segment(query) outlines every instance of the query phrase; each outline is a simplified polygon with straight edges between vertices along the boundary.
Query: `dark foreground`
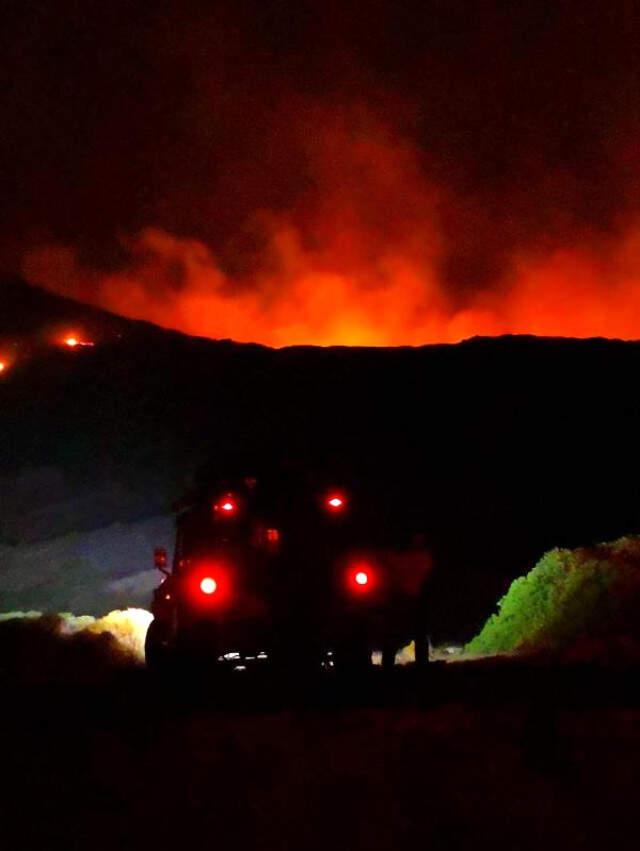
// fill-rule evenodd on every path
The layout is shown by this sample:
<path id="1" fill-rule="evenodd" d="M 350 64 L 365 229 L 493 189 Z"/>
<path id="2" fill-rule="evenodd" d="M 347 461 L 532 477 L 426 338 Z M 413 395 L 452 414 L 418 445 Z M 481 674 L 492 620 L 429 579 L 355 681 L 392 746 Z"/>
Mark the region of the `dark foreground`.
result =
<path id="1" fill-rule="evenodd" d="M 640 752 L 640 711 L 632 693 L 635 672 L 450 665 L 418 678 L 413 670 L 396 671 L 387 679 L 379 672 L 361 682 L 340 683 L 330 680 L 285 685 L 245 678 L 218 689 L 191 682 L 157 683 L 143 671 L 121 672 L 103 683 L 6 687 L 2 700 L 1 750 L 4 792 L 1 797 L 3 848 L 107 848 L 324 849 L 637 848 L 637 769 Z"/>

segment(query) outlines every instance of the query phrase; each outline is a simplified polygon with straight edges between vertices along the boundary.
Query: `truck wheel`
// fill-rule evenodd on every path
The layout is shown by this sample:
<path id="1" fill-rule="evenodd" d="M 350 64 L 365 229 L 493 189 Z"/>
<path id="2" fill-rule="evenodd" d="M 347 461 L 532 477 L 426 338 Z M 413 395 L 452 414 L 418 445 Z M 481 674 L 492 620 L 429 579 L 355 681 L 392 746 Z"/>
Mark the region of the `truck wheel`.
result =
<path id="1" fill-rule="evenodd" d="M 429 639 L 427 635 L 421 634 L 414 638 L 415 651 L 415 666 L 419 668 L 423 668 L 427 666 L 429 661 Z"/>
<path id="2" fill-rule="evenodd" d="M 391 669 L 395 666 L 396 649 L 395 645 L 388 645 L 383 647 L 382 654 L 382 669 L 387 670 Z"/>
<path id="3" fill-rule="evenodd" d="M 358 645 L 356 646 L 347 646 L 339 647 L 334 653 L 333 659 L 335 668 L 338 673 L 352 673 L 356 674 L 368 670 L 371 666 L 371 651 L 367 646 Z"/>
<path id="4" fill-rule="evenodd" d="M 168 640 L 162 626 L 159 622 L 154 620 L 148 628 L 145 640 L 145 660 L 147 668 L 153 671 L 160 672 L 167 670 L 171 653 Z"/>

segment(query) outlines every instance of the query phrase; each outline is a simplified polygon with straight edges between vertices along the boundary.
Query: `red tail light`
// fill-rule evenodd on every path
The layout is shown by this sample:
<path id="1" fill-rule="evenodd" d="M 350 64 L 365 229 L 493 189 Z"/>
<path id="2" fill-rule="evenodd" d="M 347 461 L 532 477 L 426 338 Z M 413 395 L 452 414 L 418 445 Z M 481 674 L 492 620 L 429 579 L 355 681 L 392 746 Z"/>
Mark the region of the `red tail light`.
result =
<path id="1" fill-rule="evenodd" d="M 346 582 L 348 590 L 353 594 L 367 594 L 373 591 L 378 585 L 378 579 L 377 572 L 373 566 L 367 562 L 360 562 L 351 565 L 346 574 Z"/>
<path id="2" fill-rule="evenodd" d="M 228 565 L 210 561 L 201 564 L 197 564 L 187 569 L 185 577 L 185 590 L 189 601 L 195 608 L 209 610 L 223 608 L 231 599 L 233 595 L 233 585 L 232 572 Z"/>
<path id="3" fill-rule="evenodd" d="M 200 582 L 200 589 L 203 594 L 210 595 L 215 594 L 218 588 L 218 584 L 214 578 L 208 576 L 203 578 Z"/>

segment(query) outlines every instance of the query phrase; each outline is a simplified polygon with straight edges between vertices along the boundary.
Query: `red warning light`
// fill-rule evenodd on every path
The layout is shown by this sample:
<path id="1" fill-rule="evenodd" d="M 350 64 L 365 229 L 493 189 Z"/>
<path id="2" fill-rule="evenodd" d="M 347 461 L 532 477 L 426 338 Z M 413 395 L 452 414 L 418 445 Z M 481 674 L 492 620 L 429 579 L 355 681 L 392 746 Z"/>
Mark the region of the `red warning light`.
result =
<path id="1" fill-rule="evenodd" d="M 326 502 L 327 507 L 332 511 L 338 512 L 344 509 L 346 502 L 344 496 L 337 494 L 332 494 L 327 497 Z"/>
<path id="2" fill-rule="evenodd" d="M 229 495 L 214 503 L 213 507 L 214 513 L 225 516 L 233 516 L 238 510 L 238 503 L 234 497 Z"/>
<path id="3" fill-rule="evenodd" d="M 203 594 L 210 595 L 214 594 L 217 590 L 218 584 L 214 578 L 208 576 L 203 578 L 200 582 L 200 589 Z"/>
<path id="4" fill-rule="evenodd" d="M 354 579 L 355 583 L 361 586 L 366 586 L 369 582 L 369 577 L 367 572 L 363 571 L 359 571 L 355 574 Z"/>

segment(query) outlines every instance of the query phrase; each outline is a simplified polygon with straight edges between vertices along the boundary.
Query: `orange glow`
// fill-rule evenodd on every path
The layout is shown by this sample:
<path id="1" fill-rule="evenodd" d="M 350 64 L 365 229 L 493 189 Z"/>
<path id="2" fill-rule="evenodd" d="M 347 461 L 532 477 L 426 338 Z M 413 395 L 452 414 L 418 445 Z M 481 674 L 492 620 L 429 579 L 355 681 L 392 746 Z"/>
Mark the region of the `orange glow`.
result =
<path id="1" fill-rule="evenodd" d="M 604 258 L 587 246 L 572 246 L 550 253 L 514 258 L 509 284 L 468 295 L 466 302 L 454 307 L 430 262 L 420 263 L 404 251 L 391 246 L 373 274 L 366 270 L 330 271 L 303 254 L 296 231 L 280 232 L 274 238 L 285 270 L 279 280 L 234 284 L 223 277 L 206 245 L 178 238 L 159 231 L 145 231 L 135 241 L 147 267 L 135 267 L 124 277 L 107 277 L 86 298 L 108 309 L 192 334 L 261 343 L 277 347 L 299 344 L 391 346 L 457 342 L 475 335 L 528 334 L 559 336 L 640 339 L 640 222 L 609 248 Z M 65 285 L 46 274 L 52 252 L 44 250 L 33 256 L 31 278 L 64 294 Z M 152 293 L 153 280 L 162 281 L 176 264 L 188 270 L 185 289 L 167 296 L 160 286 L 157 297 Z M 85 274 L 72 260 L 69 277 Z M 337 255 L 330 265 L 339 263 Z"/>
<path id="2" fill-rule="evenodd" d="M 201 580 L 200 585 L 200 590 L 205 594 L 210 595 L 215 593 L 218 586 L 216 581 L 211 577 L 206 577 Z"/>
<path id="3" fill-rule="evenodd" d="M 16 361 L 16 352 L 4 351 L 0 355 L 0 376 L 7 375 L 12 369 Z"/>
<path id="4" fill-rule="evenodd" d="M 79 344 L 80 341 L 76 337 L 72 336 L 68 336 L 70 337 L 65 338 L 64 342 L 67 347 L 72 348 L 76 348 Z"/>
<path id="5" fill-rule="evenodd" d="M 126 254 L 128 263 L 117 271 L 103 271 L 84 264 L 79 249 L 59 243 L 35 247 L 24 257 L 23 272 L 28 280 L 122 314 L 192 334 L 281 347 L 296 344 L 390 346 L 456 342 L 475 335 L 528 334 L 583 337 L 600 336 L 640 339 L 640 216 L 623 221 L 615 235 L 599 239 L 580 233 L 553 240 L 554 209 L 540 211 L 550 219 L 550 233 L 529 244 L 525 222 L 494 275 L 469 285 L 442 271 L 456 254 L 457 236 L 464 243 L 465 233 L 451 233 L 443 219 L 443 208 L 455 210 L 466 202 L 450 188 L 436 183 L 419 149 L 361 107 L 303 110 L 304 120 L 315 132 L 300 132 L 310 188 L 293 210 L 257 212 L 247 224 L 260 248 L 245 258 L 239 248 L 232 264 L 223 261 L 203 237 L 173 234 L 151 221 L 147 227 L 124 238 L 117 252 Z"/>

